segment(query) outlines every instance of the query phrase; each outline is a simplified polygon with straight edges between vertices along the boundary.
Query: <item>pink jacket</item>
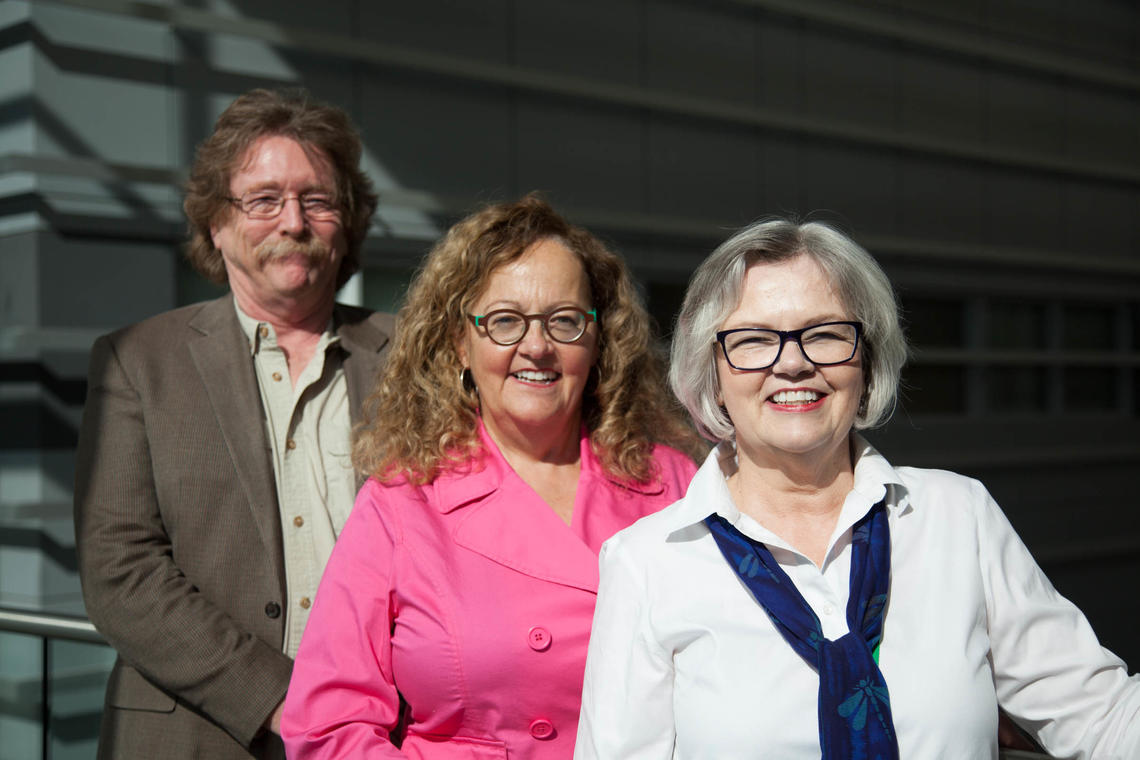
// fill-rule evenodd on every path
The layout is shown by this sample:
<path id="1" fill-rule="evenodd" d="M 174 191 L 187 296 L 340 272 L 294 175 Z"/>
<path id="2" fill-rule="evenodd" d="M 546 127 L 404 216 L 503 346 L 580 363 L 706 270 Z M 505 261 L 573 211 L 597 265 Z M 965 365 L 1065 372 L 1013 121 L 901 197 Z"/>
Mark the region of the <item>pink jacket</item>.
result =
<path id="1" fill-rule="evenodd" d="M 598 553 L 602 543 L 620 529 L 680 498 L 696 468 L 688 458 L 669 447 L 655 447 L 658 480 L 647 486 L 626 487 L 607 477 L 583 436 L 581 444 L 581 470 L 571 526 L 567 526 L 509 466 L 484 431 L 485 467 L 473 473 L 446 473 L 424 486 L 367 481 L 328 564 L 295 665 L 281 725 L 289 758 L 548 759 L 571 759 L 576 734 L 585 659 L 598 582 Z M 408 732 L 399 751 L 388 740 L 400 719 L 401 695 L 409 709 Z"/>

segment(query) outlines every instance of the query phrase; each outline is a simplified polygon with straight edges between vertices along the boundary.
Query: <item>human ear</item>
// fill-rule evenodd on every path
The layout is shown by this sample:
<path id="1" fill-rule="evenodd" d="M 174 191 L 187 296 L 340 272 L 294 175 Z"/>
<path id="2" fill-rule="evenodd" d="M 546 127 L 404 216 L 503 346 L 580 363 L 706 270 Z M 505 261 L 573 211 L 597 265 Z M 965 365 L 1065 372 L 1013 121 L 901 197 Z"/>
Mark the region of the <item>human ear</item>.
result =
<path id="1" fill-rule="evenodd" d="M 462 367 L 466 369 L 469 365 L 468 358 L 468 354 L 466 342 L 466 330 L 461 328 L 460 332 L 453 340 L 453 346 Z"/>

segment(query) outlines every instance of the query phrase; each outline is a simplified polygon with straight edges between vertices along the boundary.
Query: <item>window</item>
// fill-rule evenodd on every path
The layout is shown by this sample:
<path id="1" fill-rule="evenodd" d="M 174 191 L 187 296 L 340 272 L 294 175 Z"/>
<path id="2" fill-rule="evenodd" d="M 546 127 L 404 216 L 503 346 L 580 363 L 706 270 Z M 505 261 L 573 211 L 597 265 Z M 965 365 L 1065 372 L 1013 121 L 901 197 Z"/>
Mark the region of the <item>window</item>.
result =
<path id="1" fill-rule="evenodd" d="M 1066 367 L 1063 372 L 1063 402 L 1065 411 L 1070 412 L 1105 411 L 1113 411 L 1116 407 L 1117 370 L 1113 368 L 1093 367 Z"/>
<path id="2" fill-rule="evenodd" d="M 960 347 L 964 345 L 964 303 L 959 300 L 932 298 L 917 298 L 903 297 L 902 302 L 904 328 L 912 345 L 922 347 Z"/>
<path id="3" fill-rule="evenodd" d="M 903 302 L 914 359 L 904 372 L 903 407 L 912 414 L 1058 415 L 1114 412 L 1127 409 L 1140 410 L 1140 372 L 1132 365 L 1140 351 L 1140 303 L 1099 302 L 1021 297 L 976 295 L 958 300 L 938 296 L 908 297 Z"/>
<path id="4" fill-rule="evenodd" d="M 1045 413 L 1048 409 L 1049 398 L 1048 389 L 1048 373 L 1046 368 L 1035 366 L 1025 367 L 995 366 L 984 369 L 985 402 L 987 411 L 999 414 L 1032 413 Z"/>
<path id="5" fill-rule="evenodd" d="M 908 414 L 964 414 L 966 410 L 966 368 L 952 366 L 915 364 L 904 369 L 900 391 L 900 401 L 903 408 Z"/>
<path id="6" fill-rule="evenodd" d="M 1117 346 L 1114 313 L 1113 306 L 1091 305 L 1066 305 L 1063 310 L 1063 318 L 1060 343 L 1063 348 L 1069 350 L 1088 350 L 1111 351 Z"/>
<path id="7" fill-rule="evenodd" d="M 987 326 L 986 347 L 994 349 L 1046 349 L 1049 343 L 1049 335 L 1046 306 L 1042 303 L 1014 301 L 994 301 L 989 304 Z"/>

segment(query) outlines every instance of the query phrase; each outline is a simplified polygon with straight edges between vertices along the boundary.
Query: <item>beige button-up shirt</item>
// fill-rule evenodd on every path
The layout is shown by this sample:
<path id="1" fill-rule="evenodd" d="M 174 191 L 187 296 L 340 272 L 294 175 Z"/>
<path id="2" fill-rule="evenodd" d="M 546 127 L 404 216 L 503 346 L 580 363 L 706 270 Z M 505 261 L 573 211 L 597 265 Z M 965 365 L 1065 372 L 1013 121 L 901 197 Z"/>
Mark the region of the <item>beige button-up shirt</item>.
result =
<path id="1" fill-rule="evenodd" d="M 336 539 L 352 509 L 356 487 L 350 452 L 351 419 L 341 347 L 329 324 L 309 362 L 293 387 L 287 362 L 271 324 L 256 321 L 244 313 L 235 303 L 239 321 L 250 343 L 272 454 L 282 531 L 287 586 L 284 652 L 294 658 L 324 569 Z"/>

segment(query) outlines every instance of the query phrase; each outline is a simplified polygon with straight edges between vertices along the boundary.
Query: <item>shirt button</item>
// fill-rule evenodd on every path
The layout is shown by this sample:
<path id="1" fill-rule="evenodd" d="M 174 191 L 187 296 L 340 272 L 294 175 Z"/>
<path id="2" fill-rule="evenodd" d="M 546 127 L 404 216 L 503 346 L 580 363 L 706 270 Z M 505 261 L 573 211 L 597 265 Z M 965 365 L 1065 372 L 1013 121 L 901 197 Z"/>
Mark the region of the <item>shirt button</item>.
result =
<path id="1" fill-rule="evenodd" d="M 555 732 L 553 724 L 548 719 L 539 718 L 530 723 L 529 729 L 533 738 L 540 740 L 545 740 L 553 738 Z"/>
<path id="2" fill-rule="evenodd" d="M 311 600 L 307 597 L 302 597 L 299 602 L 299 605 L 304 609 L 309 609 L 311 605 Z"/>
<path id="3" fill-rule="evenodd" d="M 304 520 L 302 516 L 296 516 L 293 520 L 294 525 L 299 528 L 303 526 Z"/>
<path id="4" fill-rule="evenodd" d="M 828 616 L 832 615 L 835 611 L 835 609 L 832 605 L 828 604 L 823 609 L 823 613 Z"/>
<path id="5" fill-rule="evenodd" d="M 273 372 L 272 374 L 272 378 L 273 380 L 278 382 L 282 380 L 282 376 L 280 372 Z"/>
<path id="6" fill-rule="evenodd" d="M 528 633 L 528 644 L 534 651 L 544 651 L 550 647 L 551 643 L 551 636 L 548 630 L 539 626 L 531 627 Z"/>
<path id="7" fill-rule="evenodd" d="M 281 607 L 275 602 L 270 602 L 265 605 L 264 611 L 268 618 L 275 619 L 279 617 L 281 613 Z"/>
<path id="8" fill-rule="evenodd" d="M 289 450 L 294 450 L 297 445 L 294 439 L 288 439 L 286 443 L 286 448 Z"/>
<path id="9" fill-rule="evenodd" d="M 261 338 L 265 338 L 268 337 L 269 331 L 267 326 L 260 326 L 258 331 Z"/>

